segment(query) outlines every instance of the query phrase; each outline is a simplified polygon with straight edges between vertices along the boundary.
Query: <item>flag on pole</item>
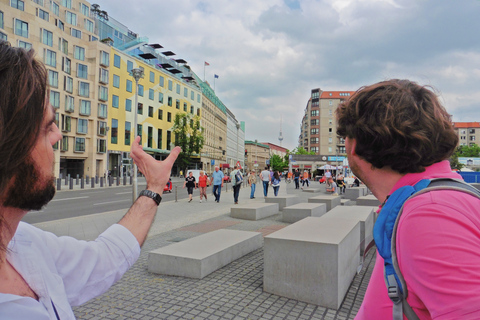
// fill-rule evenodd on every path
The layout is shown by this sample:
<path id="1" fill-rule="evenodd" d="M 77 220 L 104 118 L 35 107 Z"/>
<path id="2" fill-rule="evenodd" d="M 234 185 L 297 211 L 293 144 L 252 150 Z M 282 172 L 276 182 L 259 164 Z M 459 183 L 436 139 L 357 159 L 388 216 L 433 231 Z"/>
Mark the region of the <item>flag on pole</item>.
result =
<path id="1" fill-rule="evenodd" d="M 205 66 L 209 66 L 210 64 L 209 63 L 205 61 L 204 64 Z"/>
<path id="2" fill-rule="evenodd" d="M 214 77 L 215 78 L 219 78 L 219 76 L 215 74 Z"/>

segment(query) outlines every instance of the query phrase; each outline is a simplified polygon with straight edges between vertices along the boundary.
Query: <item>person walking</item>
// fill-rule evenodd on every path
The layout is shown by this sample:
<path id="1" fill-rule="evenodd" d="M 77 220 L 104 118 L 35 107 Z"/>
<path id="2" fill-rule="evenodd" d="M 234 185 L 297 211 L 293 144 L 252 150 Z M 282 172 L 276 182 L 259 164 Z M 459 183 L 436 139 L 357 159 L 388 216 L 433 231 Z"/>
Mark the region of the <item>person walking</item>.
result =
<path id="1" fill-rule="evenodd" d="M 252 170 L 248 178 L 248 182 L 251 188 L 251 192 L 250 199 L 254 199 L 255 197 L 255 192 L 257 179 L 256 175 L 255 170 Z"/>
<path id="2" fill-rule="evenodd" d="M 302 184 L 302 190 L 306 182 L 308 188 L 309 186 L 309 174 L 307 170 L 304 170 Z"/>
<path id="3" fill-rule="evenodd" d="M 190 171 L 188 175 L 185 179 L 185 181 L 183 187 L 183 188 L 187 187 L 188 197 L 189 195 L 189 201 L 187 202 L 192 202 L 193 190 L 196 189 L 196 180 L 194 176 L 193 177 L 193 172 Z"/>
<path id="4" fill-rule="evenodd" d="M 278 193 L 280 186 L 281 179 L 279 175 L 278 171 L 275 171 L 273 175 L 273 179 L 271 183 L 274 191 L 274 196 L 278 196 Z"/>
<path id="5" fill-rule="evenodd" d="M 294 173 L 295 189 L 299 189 L 300 187 L 299 181 L 300 177 L 300 173 L 298 169 L 296 169 Z"/>
<path id="6" fill-rule="evenodd" d="M 346 185 L 344 179 L 344 177 L 342 173 L 341 173 L 337 176 L 336 183 L 339 189 L 339 194 L 345 193 Z"/>
<path id="7" fill-rule="evenodd" d="M 233 191 L 234 203 L 237 204 L 238 204 L 239 191 L 240 191 L 241 185 L 243 181 L 242 175 L 243 174 L 239 171 L 238 166 L 234 166 L 234 170 L 230 173 L 230 177 L 232 185 Z"/>
<path id="8" fill-rule="evenodd" d="M 206 202 L 207 200 L 207 192 L 206 194 L 207 189 L 208 179 L 207 175 L 205 175 L 203 170 L 200 172 L 198 184 L 197 183 L 200 193 L 200 201 L 198 202 L 202 203 L 202 197 L 206 198 L 205 199 Z"/>
<path id="9" fill-rule="evenodd" d="M 264 193 L 264 197 L 267 197 L 268 193 L 268 187 L 271 180 L 270 177 L 270 173 L 267 166 L 260 174 L 260 176 L 262 180 Z"/>
<path id="10" fill-rule="evenodd" d="M 223 186 L 223 181 L 224 175 L 222 171 L 221 170 L 220 171 L 218 166 L 215 166 L 215 170 L 212 174 L 210 184 L 213 185 L 213 193 L 215 197 L 215 202 L 219 203 L 221 193 L 221 189 Z"/>

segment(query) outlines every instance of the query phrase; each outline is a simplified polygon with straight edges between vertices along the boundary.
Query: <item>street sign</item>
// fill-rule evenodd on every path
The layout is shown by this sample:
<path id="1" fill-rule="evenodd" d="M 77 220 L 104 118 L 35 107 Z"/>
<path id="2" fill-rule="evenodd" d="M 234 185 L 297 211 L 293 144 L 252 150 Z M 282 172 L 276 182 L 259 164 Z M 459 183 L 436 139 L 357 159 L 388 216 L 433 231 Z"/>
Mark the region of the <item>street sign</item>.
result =
<path id="1" fill-rule="evenodd" d="M 242 169 L 240 161 L 237 161 L 236 165 L 238 169 Z"/>

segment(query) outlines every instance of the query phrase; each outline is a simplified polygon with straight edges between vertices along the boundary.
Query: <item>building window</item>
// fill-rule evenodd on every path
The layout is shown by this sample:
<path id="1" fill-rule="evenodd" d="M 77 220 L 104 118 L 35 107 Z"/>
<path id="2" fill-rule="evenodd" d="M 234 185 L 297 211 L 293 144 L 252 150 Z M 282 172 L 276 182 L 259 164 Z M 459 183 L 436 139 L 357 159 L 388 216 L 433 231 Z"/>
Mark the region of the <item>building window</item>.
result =
<path id="1" fill-rule="evenodd" d="M 163 104 L 163 93 L 160 92 L 159 95 L 159 102 Z"/>
<path id="2" fill-rule="evenodd" d="M 121 66 L 121 60 L 120 56 L 119 56 L 115 54 L 114 55 L 114 66 L 118 68 L 122 67 Z"/>
<path id="3" fill-rule="evenodd" d="M 60 30 L 64 31 L 64 23 L 60 20 L 59 19 L 55 19 L 55 24 Z"/>
<path id="4" fill-rule="evenodd" d="M 108 87 L 103 86 L 99 86 L 99 100 L 106 101 L 108 101 Z"/>
<path id="5" fill-rule="evenodd" d="M 150 71 L 149 75 L 149 79 L 151 83 L 154 83 L 155 79 L 155 75 L 154 72 Z"/>
<path id="6" fill-rule="evenodd" d="M 87 19 L 84 19 L 84 26 L 86 30 L 92 33 L 94 32 L 94 23 L 91 21 Z"/>
<path id="7" fill-rule="evenodd" d="M 143 115 L 143 105 L 142 103 L 138 103 L 137 113 L 141 115 Z"/>
<path id="8" fill-rule="evenodd" d="M 68 136 L 64 136 L 62 137 L 61 146 L 61 151 L 68 151 Z"/>
<path id="9" fill-rule="evenodd" d="M 127 61 L 127 71 L 130 72 L 133 68 L 133 62 L 131 61 Z"/>
<path id="10" fill-rule="evenodd" d="M 149 98 L 150 100 L 154 100 L 154 90 L 153 89 L 149 89 Z"/>
<path id="11" fill-rule="evenodd" d="M 81 31 L 77 29 L 71 28 L 71 35 L 77 38 L 81 39 L 82 37 L 82 33 Z"/>
<path id="12" fill-rule="evenodd" d="M 89 83 L 80 81 L 79 84 L 79 95 L 83 97 L 89 97 Z"/>
<path id="13" fill-rule="evenodd" d="M 184 103 L 183 106 L 183 111 L 186 112 L 187 112 L 187 107 L 188 109 L 187 103 Z"/>
<path id="14" fill-rule="evenodd" d="M 2 40 L 7 41 L 8 37 L 5 33 L 1 32 L 0 33 L 0 40 Z"/>
<path id="15" fill-rule="evenodd" d="M 61 126 L 62 131 L 66 132 L 70 132 L 71 130 L 71 118 L 70 116 L 62 115 L 62 128 Z"/>
<path id="16" fill-rule="evenodd" d="M 184 97 L 188 97 L 188 89 L 186 88 L 184 88 Z"/>
<path id="17" fill-rule="evenodd" d="M 191 92 L 191 99 L 193 102 L 195 95 L 193 91 L 191 91 Z"/>
<path id="18" fill-rule="evenodd" d="M 81 11 L 83 15 L 88 16 L 89 16 L 89 7 L 86 5 L 82 3 L 80 6 Z"/>
<path id="19" fill-rule="evenodd" d="M 73 78 L 66 76 L 64 78 L 64 90 L 69 93 L 73 93 Z"/>
<path id="20" fill-rule="evenodd" d="M 98 106 L 98 117 L 101 118 L 107 118 L 107 105 L 102 103 L 99 103 Z"/>
<path id="21" fill-rule="evenodd" d="M 50 90 L 50 104 L 56 109 L 58 109 L 60 105 L 60 93 L 52 90 Z"/>
<path id="22" fill-rule="evenodd" d="M 165 77 L 161 76 L 159 78 L 159 85 L 162 87 L 164 87 L 164 78 Z"/>
<path id="23" fill-rule="evenodd" d="M 77 64 L 77 77 L 80 78 L 87 79 L 88 77 L 88 69 L 87 65 L 79 64 Z"/>
<path id="24" fill-rule="evenodd" d="M 151 106 L 149 106 L 148 112 L 148 116 L 153 118 L 154 108 Z"/>
<path id="25" fill-rule="evenodd" d="M 66 40 L 62 38 L 63 39 L 59 39 L 59 50 L 61 50 L 64 54 L 68 55 L 68 41 L 66 41 Z"/>
<path id="26" fill-rule="evenodd" d="M 100 74 L 99 81 L 104 84 L 108 84 L 109 82 L 109 71 L 106 69 L 100 68 Z"/>
<path id="27" fill-rule="evenodd" d="M 167 141 L 166 149 L 169 150 L 171 149 L 171 131 L 167 131 L 167 139 L 166 143 Z"/>
<path id="28" fill-rule="evenodd" d="M 79 111 L 81 115 L 89 116 L 91 113 L 91 102 L 87 100 L 80 100 L 80 111 Z"/>
<path id="29" fill-rule="evenodd" d="M 137 126 L 137 135 L 140 136 L 140 145 L 142 145 L 143 131 L 142 126 L 143 125 L 139 124 Z"/>
<path id="30" fill-rule="evenodd" d="M 333 140 L 330 136 L 329 140 L 329 144 L 330 144 L 334 141 Z"/>
<path id="31" fill-rule="evenodd" d="M 62 6 L 66 7 L 70 9 L 72 8 L 72 4 L 71 0 L 61 0 L 61 2 Z"/>
<path id="32" fill-rule="evenodd" d="M 317 134 L 319 133 L 319 129 L 317 128 L 313 128 L 312 130 L 311 128 L 311 133 L 312 135 Z"/>
<path id="33" fill-rule="evenodd" d="M 39 8 L 37 10 L 37 16 L 42 19 L 48 21 L 49 21 L 49 13 Z"/>
<path id="34" fill-rule="evenodd" d="M 315 138 L 311 138 L 310 141 L 311 144 L 318 144 L 319 140 L 319 138 L 317 137 Z"/>
<path id="35" fill-rule="evenodd" d="M 171 122 L 172 121 L 171 114 L 169 111 L 167 114 L 167 122 Z"/>
<path id="36" fill-rule="evenodd" d="M 98 135 L 103 136 L 105 136 L 107 133 L 107 122 L 103 121 L 98 121 Z"/>
<path id="37" fill-rule="evenodd" d="M 180 100 L 176 99 L 176 109 L 180 109 Z"/>
<path id="38" fill-rule="evenodd" d="M 75 140 L 75 152 L 85 152 L 85 138 L 80 138 L 76 137 Z"/>
<path id="39" fill-rule="evenodd" d="M 77 133 L 83 134 L 87 134 L 88 132 L 88 120 L 86 119 L 77 119 Z"/>
<path id="40" fill-rule="evenodd" d="M 125 110 L 131 112 L 132 101 L 130 99 L 126 99 L 125 102 Z"/>
<path id="41" fill-rule="evenodd" d="M 112 107 L 117 108 L 119 108 L 119 97 L 116 95 L 112 95 Z"/>
<path id="42" fill-rule="evenodd" d="M 100 58 L 100 64 L 106 67 L 110 66 L 109 65 L 109 53 L 105 52 L 106 51 L 101 51 Z"/>
<path id="43" fill-rule="evenodd" d="M 332 133 L 333 131 L 332 127 L 331 129 L 330 127 L 328 130 L 329 133 Z"/>
<path id="44" fill-rule="evenodd" d="M 51 66 L 55 68 L 56 66 L 56 52 L 46 49 L 44 51 L 45 60 L 45 64 Z"/>
<path id="45" fill-rule="evenodd" d="M 18 9 L 22 11 L 24 11 L 24 1 L 18 0 L 11 0 L 11 7 Z"/>
<path id="46" fill-rule="evenodd" d="M 173 101 L 172 97 L 168 97 L 168 106 L 172 106 L 173 102 Z"/>
<path id="47" fill-rule="evenodd" d="M 138 95 L 143 97 L 144 93 L 144 89 L 143 85 L 140 85 L 139 83 L 138 88 Z"/>
<path id="48" fill-rule="evenodd" d="M 311 121 L 311 125 L 319 125 L 319 119 L 312 119 Z"/>
<path id="49" fill-rule="evenodd" d="M 159 109 L 158 112 L 158 118 L 159 120 L 163 120 L 163 110 Z"/>
<path id="50" fill-rule="evenodd" d="M 50 8 L 53 13 L 57 16 L 59 16 L 59 5 L 53 1 L 50 2 L 51 6 Z"/>
<path id="51" fill-rule="evenodd" d="M 132 81 L 127 79 L 126 82 L 126 91 L 131 93 L 132 91 Z"/>
<path id="52" fill-rule="evenodd" d="M 157 147 L 158 149 L 162 149 L 162 129 L 158 129 L 157 132 Z"/>
<path id="53" fill-rule="evenodd" d="M 58 72 L 50 70 L 48 70 L 48 76 L 49 86 L 51 87 L 58 88 Z"/>
<path id="54" fill-rule="evenodd" d="M 168 80 L 168 88 L 171 92 L 173 89 L 173 82 L 170 80 Z"/>
<path id="55" fill-rule="evenodd" d="M 74 58 L 80 60 L 84 61 L 85 59 L 85 49 L 83 47 L 75 46 Z"/>
<path id="56" fill-rule="evenodd" d="M 77 24 L 77 18 L 76 14 L 68 11 L 66 11 L 66 16 L 65 14 L 66 20 L 66 22 L 74 26 L 78 25 Z"/>
<path id="57" fill-rule="evenodd" d="M 319 110 L 313 110 L 312 109 L 311 114 L 312 117 L 319 116 Z"/>
<path id="58" fill-rule="evenodd" d="M 15 34 L 23 37 L 28 38 L 28 23 L 25 22 L 18 19 L 15 19 Z"/>
<path id="59" fill-rule="evenodd" d="M 475 134 L 475 129 L 469 129 L 469 134 Z"/>
<path id="60" fill-rule="evenodd" d="M 194 106 L 190 106 L 190 113 L 193 114 L 194 114 Z"/>
<path id="61" fill-rule="evenodd" d="M 117 144 L 118 132 L 118 120 L 116 119 L 112 119 L 111 139 L 111 141 L 112 144 Z"/>
<path id="62" fill-rule="evenodd" d="M 201 98 L 200 94 L 197 94 L 197 102 L 200 103 L 201 102 Z"/>
<path id="63" fill-rule="evenodd" d="M 120 84 L 120 77 L 117 75 L 113 75 L 113 87 L 118 88 L 119 88 Z"/>
<path id="64" fill-rule="evenodd" d="M 475 141 L 475 136 L 470 136 L 470 141 Z"/>
<path id="65" fill-rule="evenodd" d="M 149 126 L 147 130 L 148 135 L 147 138 L 147 146 L 148 148 L 152 148 L 153 144 L 153 128 Z"/>
<path id="66" fill-rule="evenodd" d="M 97 153 L 106 153 L 106 140 L 104 139 L 97 139 Z"/>
<path id="67" fill-rule="evenodd" d="M 66 95 L 65 98 L 65 111 L 68 112 L 74 112 L 74 98 L 71 96 Z"/>
<path id="68" fill-rule="evenodd" d="M 180 94 L 180 92 L 181 88 L 179 84 L 176 84 L 176 93 L 179 94 Z"/>
<path id="69" fill-rule="evenodd" d="M 130 145 L 131 133 L 131 123 L 127 121 L 125 123 L 125 145 Z"/>

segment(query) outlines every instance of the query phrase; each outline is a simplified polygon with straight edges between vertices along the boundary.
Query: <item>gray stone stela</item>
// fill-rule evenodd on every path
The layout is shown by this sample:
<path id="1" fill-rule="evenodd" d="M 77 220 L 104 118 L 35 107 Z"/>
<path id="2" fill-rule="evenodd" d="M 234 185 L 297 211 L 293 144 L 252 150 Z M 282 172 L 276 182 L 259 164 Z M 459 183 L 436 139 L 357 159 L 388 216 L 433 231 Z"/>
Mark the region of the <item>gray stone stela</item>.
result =
<path id="1" fill-rule="evenodd" d="M 321 192 L 321 189 L 317 188 L 305 188 L 301 191 L 309 193 L 317 193 Z"/>
<path id="2" fill-rule="evenodd" d="M 346 188 L 344 198 L 352 200 L 356 201 L 355 200 L 359 197 L 367 195 L 368 191 L 369 190 L 365 187 L 352 187 L 350 188 Z"/>
<path id="3" fill-rule="evenodd" d="M 299 197 L 294 195 L 284 195 L 286 196 L 269 197 L 265 198 L 265 203 L 277 203 L 279 206 L 279 210 L 282 211 L 285 207 L 290 206 L 296 204 L 298 204 L 300 201 Z"/>
<path id="4" fill-rule="evenodd" d="M 279 213 L 279 207 L 278 203 L 264 203 L 252 202 L 254 203 L 249 203 L 236 206 L 231 208 L 231 212 L 230 217 L 234 218 L 246 220 L 259 220 Z"/>
<path id="5" fill-rule="evenodd" d="M 337 220 L 312 217 L 308 217 L 269 235 L 264 238 L 264 290 L 267 292 L 333 309 L 339 308 L 357 271 L 360 259 L 359 251 L 360 223 L 352 219 Z"/>
<path id="6" fill-rule="evenodd" d="M 341 204 L 341 198 L 340 196 L 326 195 L 320 195 L 308 199 L 308 203 L 325 203 L 327 206 L 327 212 L 331 210 L 333 208 Z"/>
<path id="7" fill-rule="evenodd" d="M 290 206 L 284 208 L 282 213 L 283 217 L 282 216 L 282 221 L 290 223 L 294 223 L 305 218 L 310 217 L 320 217 L 326 213 L 327 207 L 325 203 L 299 203 L 294 205 Z"/>
<path id="8" fill-rule="evenodd" d="M 377 208 L 380 204 L 380 201 L 373 195 L 368 195 L 364 196 L 357 198 L 356 203 L 357 206 L 377 206 Z"/>
<path id="9" fill-rule="evenodd" d="M 213 272 L 225 266 L 231 262 L 245 255 L 262 247 L 263 241 L 262 234 L 257 232 L 220 229 L 177 243 L 151 251 L 148 257 L 148 271 L 155 273 L 201 279 Z"/>

